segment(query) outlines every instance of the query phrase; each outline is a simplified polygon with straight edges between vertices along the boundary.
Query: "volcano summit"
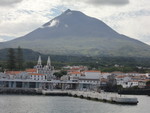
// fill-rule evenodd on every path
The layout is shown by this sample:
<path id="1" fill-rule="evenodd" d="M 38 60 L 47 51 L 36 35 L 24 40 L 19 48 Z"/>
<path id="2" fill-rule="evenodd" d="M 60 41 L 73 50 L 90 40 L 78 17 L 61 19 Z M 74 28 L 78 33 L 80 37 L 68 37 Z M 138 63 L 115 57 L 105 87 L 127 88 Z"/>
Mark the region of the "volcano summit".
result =
<path id="1" fill-rule="evenodd" d="M 135 56 L 146 57 L 150 56 L 150 46 L 144 43 L 139 41 L 120 34 L 115 31 L 103 22 L 102 21 L 92 17 L 90 17 L 86 15 L 79 11 L 73 11 L 69 9 L 58 16 L 46 23 L 42 26 L 24 36 L 15 39 L 7 42 L 0 43 L 0 48 L 8 48 L 10 47 L 15 48 L 19 46 L 23 48 L 33 49 L 34 50 L 43 53 L 47 54 L 68 55 L 76 55 L 105 56 Z"/>

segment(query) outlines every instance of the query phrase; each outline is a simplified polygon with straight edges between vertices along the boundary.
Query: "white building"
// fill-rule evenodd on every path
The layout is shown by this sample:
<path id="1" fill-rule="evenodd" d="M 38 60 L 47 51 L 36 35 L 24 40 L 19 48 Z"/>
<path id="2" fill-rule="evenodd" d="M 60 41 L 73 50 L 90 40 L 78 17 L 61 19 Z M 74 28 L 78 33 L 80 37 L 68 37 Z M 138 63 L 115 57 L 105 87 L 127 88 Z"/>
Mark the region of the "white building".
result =
<path id="1" fill-rule="evenodd" d="M 124 88 L 129 87 L 129 86 L 128 82 L 131 81 L 131 77 L 124 75 L 120 75 L 116 76 L 116 84 L 118 85 L 120 85 Z"/>
<path id="2" fill-rule="evenodd" d="M 52 66 L 51 65 L 50 57 L 48 57 L 47 64 L 48 65 L 42 66 L 42 63 L 41 56 L 39 56 L 38 62 L 36 66 L 34 68 L 36 69 L 36 73 L 38 73 L 33 75 L 36 79 L 37 78 L 36 81 L 37 79 L 46 80 L 50 80 L 54 79 L 54 77 L 53 73 L 54 67 Z M 36 76 L 37 74 L 37 77 L 35 77 Z"/>
<path id="3" fill-rule="evenodd" d="M 69 75 L 69 79 L 74 82 L 79 81 L 79 79 L 82 75 L 82 73 L 80 72 L 70 72 Z"/>
<path id="4" fill-rule="evenodd" d="M 38 73 L 31 73 L 29 74 L 31 79 L 34 80 L 39 81 L 37 80 L 42 81 L 46 81 L 47 80 L 46 75 Z"/>
<path id="5" fill-rule="evenodd" d="M 78 80 L 79 83 L 94 84 L 100 84 L 100 79 L 104 77 L 103 76 L 107 77 L 104 75 L 102 75 L 100 71 L 90 70 L 88 70 L 83 72 L 77 72 L 79 71 L 75 72 L 71 72 L 68 74 L 71 81 L 76 81 L 77 82 Z"/>
<path id="6" fill-rule="evenodd" d="M 139 82 L 138 80 L 132 80 L 127 82 L 128 87 L 131 87 L 138 86 Z"/>

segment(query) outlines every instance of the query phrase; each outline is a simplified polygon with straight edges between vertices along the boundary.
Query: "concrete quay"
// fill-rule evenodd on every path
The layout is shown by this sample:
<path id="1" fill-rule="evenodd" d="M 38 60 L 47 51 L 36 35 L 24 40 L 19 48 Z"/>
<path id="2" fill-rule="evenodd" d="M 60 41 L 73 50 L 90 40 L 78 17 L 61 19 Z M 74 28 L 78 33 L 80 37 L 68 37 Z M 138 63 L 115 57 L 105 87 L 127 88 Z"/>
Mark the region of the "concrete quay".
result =
<path id="1" fill-rule="evenodd" d="M 111 103 L 118 104 L 131 104 L 136 105 L 138 103 L 138 99 L 134 97 L 119 95 L 115 93 L 108 93 L 102 92 L 100 93 L 92 91 L 85 91 L 69 90 L 48 90 L 36 89 L 32 88 L 34 89 L 28 88 L 24 89 L 20 88 L 1 88 L 0 90 L 0 94 L 20 94 L 37 95 L 54 96 L 70 96 L 77 97 L 85 99 L 93 100 L 98 101 Z"/>
<path id="2" fill-rule="evenodd" d="M 103 92 L 99 93 L 98 92 L 82 91 L 76 91 L 60 90 L 52 90 L 54 91 L 48 90 L 42 90 L 42 94 L 44 95 L 59 96 L 70 96 L 82 98 L 92 100 L 98 101 L 111 103 L 118 104 L 127 104 L 136 105 L 138 103 L 138 99 L 134 97 L 121 96 L 117 94 L 113 93 L 107 93 Z"/>
<path id="3" fill-rule="evenodd" d="M 95 92 L 91 92 L 77 91 L 71 91 L 67 93 L 69 94 L 68 95 L 76 97 L 78 97 L 92 100 L 96 100 L 98 101 L 111 103 L 118 104 L 127 104 L 136 105 L 138 103 L 138 99 L 134 97 L 131 97 L 127 96 L 129 97 L 123 96 L 121 96 L 117 94 L 113 93 L 107 93 L 103 92 L 101 93 Z"/>

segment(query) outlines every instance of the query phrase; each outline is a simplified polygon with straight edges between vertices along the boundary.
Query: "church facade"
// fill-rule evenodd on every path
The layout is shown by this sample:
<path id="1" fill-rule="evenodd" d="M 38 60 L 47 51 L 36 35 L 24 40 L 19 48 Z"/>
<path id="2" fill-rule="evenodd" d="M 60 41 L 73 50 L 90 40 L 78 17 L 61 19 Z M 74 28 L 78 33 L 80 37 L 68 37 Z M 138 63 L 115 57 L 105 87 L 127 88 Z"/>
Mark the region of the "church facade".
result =
<path id="1" fill-rule="evenodd" d="M 48 65 L 42 66 L 42 63 L 41 56 L 39 56 L 38 61 L 36 66 L 34 66 L 35 71 L 36 69 L 37 75 L 42 75 L 40 76 L 44 75 L 45 79 L 45 80 L 49 81 L 56 78 L 54 76 L 53 74 L 54 68 L 55 67 L 51 66 L 51 62 L 50 57 L 48 57 L 47 64 Z"/>

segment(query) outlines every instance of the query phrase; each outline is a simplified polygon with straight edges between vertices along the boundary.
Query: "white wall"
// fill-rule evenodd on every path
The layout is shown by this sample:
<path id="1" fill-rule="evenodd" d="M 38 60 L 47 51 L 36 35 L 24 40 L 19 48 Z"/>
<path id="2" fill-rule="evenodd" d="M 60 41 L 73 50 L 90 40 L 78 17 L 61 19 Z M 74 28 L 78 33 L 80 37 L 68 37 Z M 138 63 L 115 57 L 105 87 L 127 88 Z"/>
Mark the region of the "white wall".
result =
<path id="1" fill-rule="evenodd" d="M 99 72 L 85 72 L 85 78 L 92 79 L 100 79 L 100 77 L 101 73 Z"/>

